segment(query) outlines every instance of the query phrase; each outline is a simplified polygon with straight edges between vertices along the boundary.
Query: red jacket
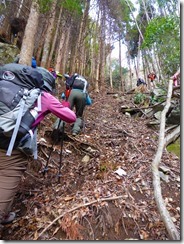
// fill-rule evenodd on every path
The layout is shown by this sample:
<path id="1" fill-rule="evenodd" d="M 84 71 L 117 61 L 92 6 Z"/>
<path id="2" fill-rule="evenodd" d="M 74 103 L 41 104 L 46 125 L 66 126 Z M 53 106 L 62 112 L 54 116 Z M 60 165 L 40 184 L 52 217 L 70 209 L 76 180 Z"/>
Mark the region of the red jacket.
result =
<path id="1" fill-rule="evenodd" d="M 152 82 L 156 77 L 157 76 L 153 73 L 150 73 L 148 76 L 149 80 L 150 78 Z"/>

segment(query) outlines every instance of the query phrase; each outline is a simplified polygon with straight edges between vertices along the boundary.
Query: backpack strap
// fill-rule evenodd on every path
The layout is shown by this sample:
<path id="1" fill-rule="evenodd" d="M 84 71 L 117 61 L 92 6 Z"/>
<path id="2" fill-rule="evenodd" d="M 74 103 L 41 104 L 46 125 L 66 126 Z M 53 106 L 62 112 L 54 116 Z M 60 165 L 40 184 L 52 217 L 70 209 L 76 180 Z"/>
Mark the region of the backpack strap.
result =
<path id="1" fill-rule="evenodd" d="M 41 111 L 42 110 L 41 103 L 41 95 L 43 94 L 40 93 L 37 99 L 37 105 L 38 111 Z"/>
<path id="2" fill-rule="evenodd" d="M 34 132 L 33 141 L 33 142 L 35 146 L 35 150 L 33 152 L 33 156 L 36 161 L 38 157 L 37 144 L 37 127 Z"/>
<path id="3" fill-rule="evenodd" d="M 28 132 L 21 140 L 19 143 L 18 149 L 20 150 L 27 155 L 33 155 L 35 160 L 38 156 L 37 147 L 37 127 L 33 129 L 32 127 L 30 130 L 27 126 L 25 129 L 29 129 Z M 41 97 L 42 93 L 40 93 L 37 99 L 37 107 L 38 111 L 41 111 Z"/>
<path id="4" fill-rule="evenodd" d="M 84 84 L 83 93 L 86 93 L 87 83 L 87 82 L 84 78 Z"/>
<path id="5" fill-rule="evenodd" d="M 28 89 L 24 89 L 24 93 L 22 98 L 20 102 L 20 108 L 16 122 L 15 127 L 13 131 L 13 132 L 10 142 L 6 155 L 8 156 L 12 156 L 11 155 L 14 145 L 17 135 L 21 120 L 23 113 L 23 111 L 26 99 L 29 93 Z"/>

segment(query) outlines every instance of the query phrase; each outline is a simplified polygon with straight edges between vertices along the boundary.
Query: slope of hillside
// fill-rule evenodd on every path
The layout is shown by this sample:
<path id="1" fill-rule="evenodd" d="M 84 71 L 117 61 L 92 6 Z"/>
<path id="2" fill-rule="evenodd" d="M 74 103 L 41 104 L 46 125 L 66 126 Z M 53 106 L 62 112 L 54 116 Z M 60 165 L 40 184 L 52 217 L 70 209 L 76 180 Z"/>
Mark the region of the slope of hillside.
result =
<path id="1" fill-rule="evenodd" d="M 14 210 L 18 213 L 15 221 L 4 228 L 2 239 L 7 240 L 123 240 L 127 239 L 150 240 L 168 240 L 168 235 L 164 224 L 161 220 L 154 198 L 153 191 L 151 164 L 157 149 L 158 130 L 147 127 L 147 118 L 138 116 L 132 117 L 122 113 L 120 109 L 121 105 L 131 105 L 131 95 L 97 94 L 90 93 L 94 104 L 86 108 L 83 132 L 77 137 L 72 137 L 70 125 L 65 125 L 65 134 L 61 160 L 61 175 L 58 179 L 58 167 L 60 163 L 60 143 L 55 144 L 52 152 L 48 170 L 44 176 L 41 171 L 46 163 L 52 144 L 50 137 L 52 129 L 53 117 L 49 115 L 39 128 L 39 162 L 31 162 L 28 169 L 22 181 L 14 203 Z M 179 231 L 180 225 L 180 159 L 175 155 L 164 150 L 160 171 L 165 180 L 161 180 L 162 193 L 168 210 Z"/>

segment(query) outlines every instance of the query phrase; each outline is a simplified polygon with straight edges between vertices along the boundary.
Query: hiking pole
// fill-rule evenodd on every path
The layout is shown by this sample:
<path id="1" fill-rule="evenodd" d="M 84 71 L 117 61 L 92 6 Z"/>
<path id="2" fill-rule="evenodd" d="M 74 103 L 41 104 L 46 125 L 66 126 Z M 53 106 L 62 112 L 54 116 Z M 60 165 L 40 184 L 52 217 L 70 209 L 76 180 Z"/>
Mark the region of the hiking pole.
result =
<path id="1" fill-rule="evenodd" d="M 61 144 L 60 157 L 60 161 L 58 171 L 58 182 L 59 182 L 61 175 L 61 169 L 63 153 L 62 154 L 64 141 L 64 136 L 65 122 L 63 121 L 62 131 Z M 65 101 L 68 101 L 68 99 L 70 95 L 70 93 L 72 89 L 75 79 L 78 75 L 79 74 L 75 74 L 74 76 L 73 74 L 72 81 L 69 87 L 66 87 L 65 96 Z M 59 125 L 61 121 L 61 120 L 60 118 Z"/>
<path id="2" fill-rule="evenodd" d="M 45 177 L 45 174 L 48 170 L 48 166 L 51 155 L 52 154 L 55 141 L 54 139 L 58 139 L 58 137 L 57 138 L 53 138 L 53 140 L 50 152 L 45 166 L 42 172 Z M 56 132 L 59 132 L 59 128 L 61 123 L 61 119 L 60 118 L 57 129 L 56 128 Z M 58 136 L 58 134 L 56 135 Z"/>
<path id="3" fill-rule="evenodd" d="M 63 152 L 62 154 L 64 142 L 64 136 L 65 124 L 63 121 L 62 132 L 61 142 L 60 147 L 61 145 L 60 149 L 61 147 L 60 152 L 60 161 L 58 169 L 58 173 L 57 178 L 58 176 L 58 183 L 60 181 L 61 173 L 61 168 L 62 170 L 61 164 L 62 166 L 62 162 Z"/>
<path id="4" fill-rule="evenodd" d="M 62 153 L 64 138 L 64 130 L 65 124 L 63 121 L 62 131 L 61 144 L 60 159 L 59 168 L 58 177 L 62 176 L 61 175 L 60 170 L 61 172 L 62 157 Z M 53 151 L 53 147 L 55 142 L 54 139 L 58 139 L 58 137 L 57 138 L 53 138 L 53 140 L 50 152 L 48 157 L 47 162 L 42 172 L 45 177 L 45 173 L 48 172 L 48 166 L 51 155 Z M 65 92 L 65 101 L 67 101 L 69 97 L 75 78 L 78 76 L 77 74 L 72 77 L 72 82 L 70 86 L 68 87 L 67 88 Z M 59 119 L 58 127 L 57 127 L 56 131 L 57 136 L 58 136 L 59 128 L 61 123 L 61 119 Z"/>

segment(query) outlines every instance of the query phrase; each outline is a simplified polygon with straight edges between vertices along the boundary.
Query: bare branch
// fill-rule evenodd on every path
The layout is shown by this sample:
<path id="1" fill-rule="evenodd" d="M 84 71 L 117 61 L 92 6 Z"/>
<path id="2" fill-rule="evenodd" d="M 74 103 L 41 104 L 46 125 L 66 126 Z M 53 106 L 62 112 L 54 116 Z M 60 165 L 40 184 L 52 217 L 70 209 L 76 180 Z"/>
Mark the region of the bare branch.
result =
<path id="1" fill-rule="evenodd" d="M 173 81 L 169 80 L 167 97 L 166 104 L 161 114 L 160 128 L 159 137 L 158 148 L 154 159 L 152 163 L 153 184 L 155 200 L 162 219 L 165 225 L 171 240 L 180 240 L 180 236 L 178 231 L 175 226 L 167 209 L 164 201 L 162 196 L 160 182 L 160 177 L 158 168 L 160 163 L 165 143 L 165 138 L 164 140 L 165 132 L 165 128 L 166 114 L 171 104 L 172 88 Z"/>

